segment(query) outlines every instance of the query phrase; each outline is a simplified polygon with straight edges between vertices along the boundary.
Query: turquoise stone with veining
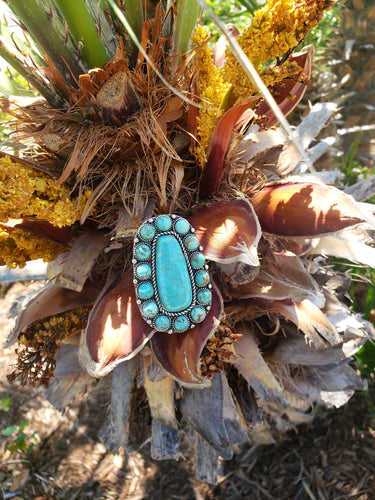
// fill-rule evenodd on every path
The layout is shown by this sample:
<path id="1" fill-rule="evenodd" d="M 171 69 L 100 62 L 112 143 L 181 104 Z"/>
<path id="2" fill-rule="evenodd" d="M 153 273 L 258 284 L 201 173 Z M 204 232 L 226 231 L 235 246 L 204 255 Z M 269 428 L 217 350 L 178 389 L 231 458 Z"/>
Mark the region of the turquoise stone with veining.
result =
<path id="1" fill-rule="evenodd" d="M 205 271 L 201 270 L 197 272 L 195 276 L 195 281 L 197 285 L 201 287 L 204 286 L 208 285 L 209 281 L 210 281 L 208 273 Z"/>
<path id="2" fill-rule="evenodd" d="M 139 232 L 140 236 L 145 240 L 151 240 L 154 238 L 155 234 L 155 229 L 152 225 L 148 224 L 144 224 L 140 229 Z"/>
<path id="3" fill-rule="evenodd" d="M 185 219 L 180 218 L 175 224 L 175 231 L 181 235 L 185 234 L 189 231 L 190 227 L 190 226 L 189 222 Z"/>
<path id="4" fill-rule="evenodd" d="M 144 300 L 147 299 L 151 298 L 154 294 L 154 290 L 152 285 L 151 284 L 146 282 L 146 283 L 141 284 L 138 288 L 138 294 L 139 298 Z"/>
<path id="5" fill-rule="evenodd" d="M 147 259 L 150 257 L 151 253 L 151 249 L 148 245 L 144 244 L 139 244 L 141 245 L 136 246 L 134 252 L 135 255 L 138 259 L 143 260 Z"/>
<path id="6" fill-rule="evenodd" d="M 205 258 L 203 254 L 201 253 L 195 253 L 191 256 L 190 261 L 191 265 L 193 269 L 198 269 L 204 266 L 205 262 Z"/>
<path id="7" fill-rule="evenodd" d="M 158 307 L 156 303 L 154 302 L 146 302 L 142 307 L 142 311 L 144 316 L 148 318 L 153 318 L 158 312 Z"/>
<path id="8" fill-rule="evenodd" d="M 172 225 L 172 222 L 170 217 L 166 215 L 160 215 L 156 220 L 156 227 L 161 231 L 166 231 L 170 229 Z"/>
<path id="9" fill-rule="evenodd" d="M 197 295 L 198 302 L 203 305 L 207 305 L 211 304 L 212 298 L 212 293 L 211 291 L 207 289 L 202 289 L 204 290 L 200 290 Z"/>
<path id="10" fill-rule="evenodd" d="M 182 332 L 187 330 L 190 325 L 189 326 L 189 321 L 187 317 L 185 316 L 180 316 L 174 320 L 174 327 L 177 332 Z"/>
<path id="11" fill-rule="evenodd" d="M 207 313 L 206 312 L 202 307 L 194 307 L 191 311 L 191 318 L 194 323 L 199 323 L 203 321 L 206 316 Z"/>
<path id="12" fill-rule="evenodd" d="M 191 305 L 193 297 L 193 292 L 186 260 L 180 244 L 174 235 L 163 235 L 158 238 L 156 245 L 155 268 L 158 296 L 165 310 L 172 313 L 183 311 Z"/>
<path id="13" fill-rule="evenodd" d="M 151 268 L 148 264 L 144 263 L 137 266 L 135 272 L 137 278 L 144 280 L 149 279 L 151 276 L 151 272 L 152 274 Z"/>
<path id="14" fill-rule="evenodd" d="M 194 235 L 188 235 L 184 240 L 184 244 L 187 250 L 191 251 L 196 250 L 199 246 L 199 242 L 198 238 Z"/>
<path id="15" fill-rule="evenodd" d="M 170 320 L 168 317 L 164 315 L 161 315 L 157 317 L 155 321 L 155 326 L 158 331 L 165 331 L 169 329 L 170 325 Z"/>

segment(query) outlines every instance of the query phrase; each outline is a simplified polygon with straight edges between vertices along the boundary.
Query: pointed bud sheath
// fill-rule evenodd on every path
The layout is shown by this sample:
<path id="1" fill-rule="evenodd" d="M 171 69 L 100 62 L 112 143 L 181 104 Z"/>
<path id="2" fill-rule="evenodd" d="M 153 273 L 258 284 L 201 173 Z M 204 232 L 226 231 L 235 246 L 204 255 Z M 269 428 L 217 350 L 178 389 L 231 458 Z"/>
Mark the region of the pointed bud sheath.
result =
<path id="1" fill-rule="evenodd" d="M 217 68 L 223 67 L 226 59 L 225 54 L 227 47 L 229 46 L 227 37 L 225 35 L 221 35 L 214 45 L 212 51 L 213 53 L 214 63 Z M 230 24 L 226 26 L 228 31 L 232 37 L 237 38 L 240 33 L 236 26 L 234 24 Z"/>
<path id="2" fill-rule="evenodd" d="M 14 328 L 6 342 L 5 347 L 9 347 L 15 342 L 22 331 L 27 328 L 33 323 L 38 320 L 59 314 L 82 306 L 91 304 L 95 301 L 99 294 L 99 289 L 88 280 L 81 292 L 79 292 L 63 288 L 55 283 L 46 287 L 32 299 L 28 303 L 20 316 Z"/>
<path id="3" fill-rule="evenodd" d="M 170 334 L 162 332 L 157 332 L 151 340 L 151 347 L 154 355 L 162 369 L 171 377 L 177 381 L 180 385 L 191 388 L 202 388 L 210 386 L 211 383 L 209 379 L 202 377 L 200 367 L 200 360 L 202 352 L 208 340 L 214 333 L 219 323 L 223 308 L 222 298 L 217 288 L 213 285 L 212 294 L 212 303 L 211 308 L 204 321 L 188 331 L 183 333 L 175 334 Z"/>
<path id="4" fill-rule="evenodd" d="M 297 105 L 301 100 L 309 83 L 311 73 L 313 54 L 313 46 L 306 46 L 300 53 L 296 53 L 287 60 L 290 62 L 296 62 L 301 68 L 301 72 L 291 78 L 285 78 L 271 89 L 271 93 L 285 116 L 287 116 Z M 278 121 L 274 113 L 266 102 L 262 99 L 256 110 L 257 115 L 261 118 L 262 124 L 264 120 L 264 128 L 270 128 L 276 125 Z M 263 116 L 266 120 L 262 119 Z"/>
<path id="5" fill-rule="evenodd" d="M 261 229 L 256 215 L 250 203 L 245 200 L 236 200 L 213 204 L 191 216 L 188 221 L 194 228 L 201 245 L 203 246 L 206 259 L 214 261 L 221 264 L 231 264 L 237 262 L 242 262 L 251 266 L 259 266 L 259 260 L 257 254 L 257 248 L 261 234 Z"/>
<path id="6" fill-rule="evenodd" d="M 327 347 L 329 345 L 337 346 L 342 344 L 342 339 L 335 327 L 328 319 L 319 307 L 315 306 L 312 302 L 307 299 L 300 302 L 295 302 L 291 300 L 270 301 L 262 299 L 253 299 L 258 306 L 263 308 L 267 313 L 274 312 L 295 324 L 305 335 L 306 339 L 310 342 L 312 346 L 319 349 Z"/>
<path id="7" fill-rule="evenodd" d="M 66 226 L 62 227 L 53 226 L 50 222 L 32 217 L 25 217 L 18 219 L 8 219 L 7 222 L 0 222 L 0 227 L 2 227 L 23 230 L 35 235 L 61 244 L 66 245 L 72 240 L 72 233 L 71 228 Z"/>
<path id="8" fill-rule="evenodd" d="M 231 297 L 240 299 L 253 298 L 263 298 L 269 300 L 278 300 L 291 299 L 294 301 L 300 301 L 308 299 L 319 307 L 323 307 L 324 303 L 324 298 L 319 289 L 317 284 L 306 270 L 302 260 L 297 257 L 291 252 L 275 252 L 269 251 L 262 256 L 262 264 L 259 275 L 252 281 L 244 285 L 239 285 L 233 286 L 230 290 Z"/>
<path id="9" fill-rule="evenodd" d="M 267 186 L 253 196 L 251 201 L 263 231 L 272 234 L 284 237 L 314 237 L 325 234 L 337 232 L 366 221 L 366 217 L 352 199 L 336 188 L 324 184 L 309 182 L 278 182 Z"/>
<path id="10" fill-rule="evenodd" d="M 94 305 L 88 321 L 84 341 L 81 346 L 80 353 L 81 364 L 85 367 L 89 374 L 95 377 L 101 377 L 108 373 L 118 364 L 135 356 L 149 340 L 154 332 L 141 316 L 137 306 L 131 270 L 117 277 L 106 286 Z"/>
<path id="11" fill-rule="evenodd" d="M 249 108 L 256 99 L 255 97 L 248 97 L 239 102 L 227 111 L 220 119 L 211 136 L 210 143 L 207 154 L 207 161 L 202 174 L 199 189 L 199 195 L 201 199 L 205 199 L 213 195 L 216 191 L 223 172 L 224 163 L 224 159 L 227 152 L 234 127 L 244 114 L 246 114 L 246 121 L 249 122 L 255 114 Z"/>

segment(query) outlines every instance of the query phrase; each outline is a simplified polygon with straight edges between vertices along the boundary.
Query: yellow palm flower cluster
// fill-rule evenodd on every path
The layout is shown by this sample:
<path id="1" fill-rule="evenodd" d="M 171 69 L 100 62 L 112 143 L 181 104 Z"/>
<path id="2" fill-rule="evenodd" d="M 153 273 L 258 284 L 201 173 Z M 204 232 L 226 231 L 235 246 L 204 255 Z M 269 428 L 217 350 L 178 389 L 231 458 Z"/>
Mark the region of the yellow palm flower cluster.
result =
<path id="1" fill-rule="evenodd" d="M 55 344 L 59 345 L 64 338 L 68 335 L 71 335 L 81 331 L 87 321 L 87 318 L 91 308 L 87 306 L 83 306 L 76 309 L 36 321 L 20 336 L 19 343 L 24 346 L 30 348 L 35 348 L 35 343 L 48 343 L 48 339 Z"/>
<path id="2" fill-rule="evenodd" d="M 42 258 L 45 262 L 50 262 L 60 253 L 64 250 L 64 246 L 60 244 L 32 234 L 29 232 L 15 229 L 10 231 L 4 228 L 0 228 L 0 265 L 5 265 L 9 268 L 24 267 L 27 261 Z"/>
<path id="3" fill-rule="evenodd" d="M 308 32 L 319 23 L 323 16 L 324 11 L 333 5 L 331 0 L 310 0 L 302 2 L 298 0 L 268 0 L 267 4 L 255 12 L 251 25 L 236 39 L 248 57 L 257 69 L 261 69 L 261 65 L 266 63 L 272 58 L 278 58 L 297 46 Z M 225 63 L 222 73 L 225 81 L 230 82 L 237 97 L 246 97 L 253 92 L 249 88 L 249 81 L 235 57 L 230 50 L 227 50 Z M 267 86 L 281 80 L 274 75 L 273 81 L 268 77 Z M 293 68 L 290 69 L 293 75 Z"/>
<path id="4" fill-rule="evenodd" d="M 6 224 L 9 219 L 19 219 L 33 216 L 46 221 L 57 227 L 70 226 L 80 218 L 90 192 L 85 192 L 80 200 L 69 197 L 69 188 L 57 185 L 56 181 L 49 176 L 22 163 L 12 161 L 9 157 L 0 158 L 0 223 Z M 26 261 L 39 258 L 49 261 L 53 260 L 57 254 L 63 252 L 64 246 L 22 230 L 9 228 L 3 225 L 0 230 L 0 265 L 6 264 L 9 268 L 24 267 Z"/>
<path id="5" fill-rule="evenodd" d="M 295 76 L 301 69 L 296 62 L 287 60 L 281 64 L 265 66 L 270 60 L 281 57 L 297 46 L 308 32 L 319 23 L 325 10 L 331 7 L 333 0 L 309 0 L 305 3 L 298 0 L 268 0 L 267 4 L 255 12 L 251 25 L 238 36 L 237 41 L 244 51 L 249 59 L 259 71 L 266 86 L 271 87 L 285 78 Z M 211 134 L 224 112 L 223 100 L 230 89 L 230 94 L 236 101 L 255 94 L 257 90 L 251 83 L 229 48 L 226 51 L 225 65 L 221 68 L 217 68 L 214 63 L 213 52 L 208 45 L 211 35 L 207 28 L 198 25 L 192 36 L 195 52 L 193 62 L 197 85 L 196 91 L 199 97 L 201 106 L 197 113 L 197 126 L 196 133 L 199 143 L 196 147 L 197 160 L 202 167 L 205 163 L 208 145 Z"/>
<path id="6" fill-rule="evenodd" d="M 194 67 L 197 74 L 197 86 L 196 91 L 200 99 L 200 103 L 203 107 L 199 109 L 197 117 L 197 135 L 200 140 L 199 144 L 196 148 L 196 153 L 199 164 L 203 166 L 206 159 L 206 152 L 211 134 L 217 122 L 222 115 L 224 111 L 220 106 L 226 93 L 231 86 L 224 82 L 219 69 L 215 66 L 213 58 L 212 50 L 208 45 L 211 36 L 209 30 L 203 26 L 199 26 L 194 30 L 193 37 L 193 42 L 196 49 L 196 53 L 194 59 Z"/>
<path id="7" fill-rule="evenodd" d="M 36 216 L 40 219 L 46 220 L 55 226 L 60 227 L 71 225 L 79 219 L 90 192 L 85 192 L 80 201 L 69 197 L 70 192 L 68 188 L 58 184 L 50 176 L 21 163 L 11 161 L 8 157 L 0 158 L 0 222 L 6 222 L 10 218 L 20 218 L 30 216 Z"/>
<path id="8" fill-rule="evenodd" d="M 73 335 L 79 332 L 85 327 L 90 309 L 87 305 L 71 311 L 63 313 L 36 321 L 29 327 L 24 332 L 19 339 L 19 343 L 22 349 L 18 354 L 18 362 L 15 371 L 7 377 L 9 381 L 13 381 L 19 376 L 22 385 L 28 384 L 34 386 L 37 384 L 48 386 L 49 381 L 54 372 L 56 365 L 55 354 L 64 339 L 69 335 Z M 32 365 L 33 369 L 29 369 Z"/>

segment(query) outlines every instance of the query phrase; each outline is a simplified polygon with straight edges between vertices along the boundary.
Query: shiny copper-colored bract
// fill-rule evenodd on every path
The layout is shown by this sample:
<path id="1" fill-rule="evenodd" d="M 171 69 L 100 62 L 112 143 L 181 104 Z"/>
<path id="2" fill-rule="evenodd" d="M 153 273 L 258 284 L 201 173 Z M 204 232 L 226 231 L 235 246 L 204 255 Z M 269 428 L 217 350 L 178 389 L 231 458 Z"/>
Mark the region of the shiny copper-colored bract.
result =
<path id="1" fill-rule="evenodd" d="M 309 182 L 276 182 L 265 187 L 254 195 L 251 201 L 263 231 L 280 236 L 291 237 L 306 236 L 315 236 L 338 231 L 365 221 L 366 219 L 352 199 L 336 188 L 324 184 Z"/>

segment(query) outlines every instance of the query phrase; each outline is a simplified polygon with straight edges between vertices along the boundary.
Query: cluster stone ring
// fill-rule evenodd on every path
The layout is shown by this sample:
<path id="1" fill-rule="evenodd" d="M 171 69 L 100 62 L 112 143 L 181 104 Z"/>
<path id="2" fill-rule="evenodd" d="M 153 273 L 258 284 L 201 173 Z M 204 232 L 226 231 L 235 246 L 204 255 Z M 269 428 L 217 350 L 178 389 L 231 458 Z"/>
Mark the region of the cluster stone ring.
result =
<path id="1" fill-rule="evenodd" d="M 137 302 L 140 312 L 145 321 L 157 331 L 172 333 L 186 331 L 203 321 L 210 309 L 212 300 L 212 287 L 204 254 L 194 229 L 187 220 L 177 215 L 168 214 L 150 218 L 140 226 L 134 241 L 133 265 L 134 273 L 134 283 Z"/>

